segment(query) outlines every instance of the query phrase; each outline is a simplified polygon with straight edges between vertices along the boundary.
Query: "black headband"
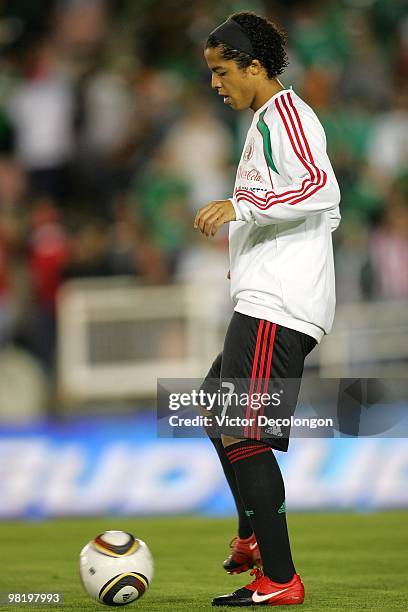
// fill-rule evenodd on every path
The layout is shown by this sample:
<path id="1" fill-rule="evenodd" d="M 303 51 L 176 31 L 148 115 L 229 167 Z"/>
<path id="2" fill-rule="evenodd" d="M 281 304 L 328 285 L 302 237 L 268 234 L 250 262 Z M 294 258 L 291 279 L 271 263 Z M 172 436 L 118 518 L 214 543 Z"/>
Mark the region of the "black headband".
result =
<path id="1" fill-rule="evenodd" d="M 228 19 L 209 34 L 214 37 L 219 41 L 226 44 L 236 50 L 241 51 L 255 58 L 255 54 L 251 42 L 246 34 L 235 20 L 231 19 Z"/>

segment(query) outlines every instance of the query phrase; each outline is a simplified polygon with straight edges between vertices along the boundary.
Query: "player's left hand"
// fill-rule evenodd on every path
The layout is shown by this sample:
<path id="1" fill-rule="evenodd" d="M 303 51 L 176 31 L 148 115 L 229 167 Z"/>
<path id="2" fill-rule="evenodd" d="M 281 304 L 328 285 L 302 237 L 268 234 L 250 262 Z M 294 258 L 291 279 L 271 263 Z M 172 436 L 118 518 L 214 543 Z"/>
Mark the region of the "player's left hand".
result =
<path id="1" fill-rule="evenodd" d="M 194 228 L 200 230 L 206 237 L 214 236 L 220 227 L 225 223 L 236 220 L 236 216 L 234 208 L 230 200 L 216 200 L 201 208 L 196 215 L 194 223 Z"/>

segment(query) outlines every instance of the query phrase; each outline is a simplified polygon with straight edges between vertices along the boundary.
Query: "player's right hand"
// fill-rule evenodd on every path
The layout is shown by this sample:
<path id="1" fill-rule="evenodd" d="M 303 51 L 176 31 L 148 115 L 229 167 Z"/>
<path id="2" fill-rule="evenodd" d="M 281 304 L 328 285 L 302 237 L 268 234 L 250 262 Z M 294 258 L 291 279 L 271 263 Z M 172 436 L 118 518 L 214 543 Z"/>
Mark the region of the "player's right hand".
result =
<path id="1" fill-rule="evenodd" d="M 194 228 L 200 230 L 206 237 L 214 236 L 222 225 L 225 223 L 236 220 L 236 215 L 235 210 L 230 200 L 216 200 L 205 206 L 200 209 L 197 214 L 194 223 Z"/>

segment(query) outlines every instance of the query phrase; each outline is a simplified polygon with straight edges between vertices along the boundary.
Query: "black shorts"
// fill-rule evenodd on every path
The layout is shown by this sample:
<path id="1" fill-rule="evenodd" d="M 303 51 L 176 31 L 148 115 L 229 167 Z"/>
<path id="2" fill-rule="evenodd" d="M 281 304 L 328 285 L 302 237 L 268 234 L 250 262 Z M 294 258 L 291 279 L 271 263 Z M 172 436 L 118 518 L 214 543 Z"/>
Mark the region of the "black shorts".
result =
<path id="1" fill-rule="evenodd" d="M 305 358 L 317 343 L 315 339 L 304 333 L 261 319 L 234 312 L 226 334 L 223 350 L 214 361 L 201 387 L 204 391 L 214 393 L 222 387 L 223 397 L 232 389 L 231 399 L 216 406 L 211 412 L 214 421 L 215 414 L 226 417 L 223 422 L 216 422 L 208 433 L 213 436 L 224 434 L 234 437 L 260 440 L 278 450 L 287 451 L 289 442 L 290 425 L 271 425 L 271 420 L 289 420 L 295 410 L 301 382 Z M 268 401 L 259 402 L 261 393 Z"/>

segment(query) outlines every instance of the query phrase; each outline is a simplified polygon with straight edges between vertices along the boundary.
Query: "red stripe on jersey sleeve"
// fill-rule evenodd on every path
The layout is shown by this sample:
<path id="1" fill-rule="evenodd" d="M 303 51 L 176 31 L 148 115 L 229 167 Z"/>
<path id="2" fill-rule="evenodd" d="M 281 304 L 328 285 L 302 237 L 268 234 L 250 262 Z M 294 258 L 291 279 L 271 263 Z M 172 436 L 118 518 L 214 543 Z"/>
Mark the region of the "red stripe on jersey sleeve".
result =
<path id="1" fill-rule="evenodd" d="M 295 154 L 311 176 L 303 180 L 301 186 L 295 190 L 290 190 L 278 195 L 271 191 L 267 192 L 265 198 L 256 195 L 243 189 L 236 190 L 237 202 L 244 200 L 248 201 L 261 210 L 266 210 L 275 204 L 284 203 L 292 205 L 302 202 L 321 189 L 327 183 L 327 174 L 315 166 L 309 143 L 306 137 L 299 115 L 293 103 L 290 93 L 286 94 L 288 105 L 283 97 L 275 99 L 275 105 L 281 118 L 293 150 Z M 289 123 L 293 131 L 295 138 L 293 138 Z"/>

